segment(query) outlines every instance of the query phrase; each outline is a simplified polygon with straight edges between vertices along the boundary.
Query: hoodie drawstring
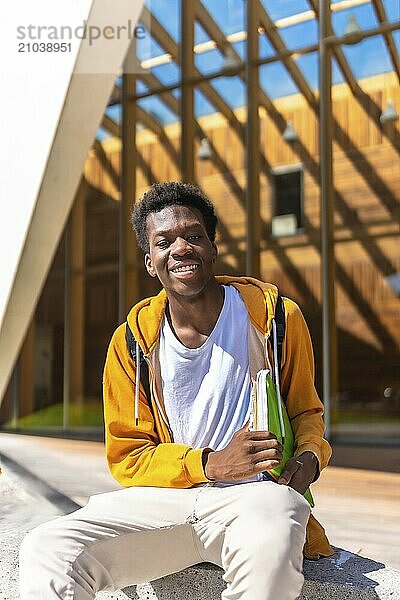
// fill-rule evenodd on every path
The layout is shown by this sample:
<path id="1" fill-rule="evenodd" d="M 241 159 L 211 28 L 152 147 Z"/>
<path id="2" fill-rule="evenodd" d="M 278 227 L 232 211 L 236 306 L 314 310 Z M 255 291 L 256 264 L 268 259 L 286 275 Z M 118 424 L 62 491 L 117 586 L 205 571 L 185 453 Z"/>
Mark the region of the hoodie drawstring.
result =
<path id="1" fill-rule="evenodd" d="M 275 381 L 278 403 L 278 407 L 280 424 L 281 428 L 282 439 L 284 442 L 285 434 L 285 429 L 283 416 L 282 411 L 282 404 L 280 388 L 280 377 L 278 361 L 277 335 L 275 318 L 272 320 L 273 340 L 273 349 L 274 367 Z"/>
<path id="2" fill-rule="evenodd" d="M 135 424 L 137 427 L 139 420 L 139 404 L 140 382 L 140 370 L 141 366 L 140 355 L 140 349 L 139 344 L 136 340 L 136 358 L 137 356 L 136 365 L 136 370 L 135 393 L 135 410 L 134 408 L 135 414 Z"/>

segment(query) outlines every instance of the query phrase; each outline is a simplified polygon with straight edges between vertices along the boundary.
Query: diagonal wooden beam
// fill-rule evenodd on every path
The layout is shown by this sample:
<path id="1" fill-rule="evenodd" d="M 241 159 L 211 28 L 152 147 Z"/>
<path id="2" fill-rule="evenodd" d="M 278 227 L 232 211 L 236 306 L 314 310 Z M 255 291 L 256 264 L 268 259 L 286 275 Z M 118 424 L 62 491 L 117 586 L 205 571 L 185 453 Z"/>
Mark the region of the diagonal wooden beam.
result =
<path id="1" fill-rule="evenodd" d="M 102 144 L 96 138 L 93 144 L 93 149 L 100 163 L 109 176 L 116 190 L 119 190 L 120 185 L 120 181 L 119 174 L 116 172 L 107 155 Z"/>
<path id="2" fill-rule="evenodd" d="M 261 27 L 262 25 L 268 38 L 277 53 L 281 53 L 284 55 L 282 61 L 294 82 L 306 99 L 308 103 L 315 112 L 318 112 L 318 103 L 314 94 L 307 82 L 303 74 L 298 66 L 292 56 L 285 56 L 288 50 L 271 18 L 269 16 L 261 2 L 260 2 L 259 14 Z"/>
<path id="3" fill-rule="evenodd" d="M 140 106 L 136 106 L 137 121 L 141 122 L 144 126 L 150 130 L 156 135 L 175 164 L 179 167 L 179 157 L 177 152 L 161 125 L 144 110 Z M 116 122 L 106 115 L 104 114 L 101 126 L 115 137 L 121 137 L 121 128 Z"/>
<path id="4" fill-rule="evenodd" d="M 151 130 L 158 138 L 161 142 L 166 151 L 176 166 L 179 167 L 179 155 L 177 151 L 165 131 L 163 127 L 143 109 L 138 105 L 136 106 L 137 116 L 137 120 L 143 124 L 147 128 Z"/>
<path id="5" fill-rule="evenodd" d="M 355 78 L 351 68 L 347 60 L 341 47 L 334 45 L 332 48 L 332 52 L 342 73 L 347 84 L 350 88 L 353 94 L 368 117 L 378 124 L 382 109 L 373 100 L 361 87 Z M 390 143 L 396 152 L 400 154 L 400 133 L 395 129 L 389 129 L 381 128 L 381 133 Z M 319 20 L 319 9 L 318 0 L 307 0 L 317 16 Z M 337 122 L 335 122 L 335 128 L 343 133 Z"/>
<path id="6" fill-rule="evenodd" d="M 116 137 L 121 138 L 121 127 L 112 119 L 107 115 L 105 114 L 104 113 L 102 121 L 101 126 L 113 136 Z"/>
<path id="7" fill-rule="evenodd" d="M 239 121 L 234 112 L 231 108 L 216 91 L 208 81 L 204 81 L 199 83 L 198 87 L 215 107 L 228 121 L 242 143 L 244 143 L 244 129 L 243 124 Z M 146 18 L 149 19 L 151 35 L 171 56 L 176 63 L 180 65 L 179 46 L 167 32 L 156 18 L 145 7 L 143 12 L 146 13 Z M 201 73 L 195 67 L 193 74 L 195 78 L 201 77 Z"/>
<path id="8" fill-rule="evenodd" d="M 210 37 L 215 41 L 217 46 L 223 51 L 226 48 L 227 42 L 226 38 L 223 32 L 215 22 L 202 3 L 196 0 L 195 7 L 195 11 L 196 17 Z M 278 114 L 280 118 L 279 121 L 281 125 L 280 131 L 282 132 L 287 124 L 283 117 L 278 112 L 272 102 L 262 89 L 258 88 L 258 98 L 259 104 L 265 108 L 269 113 Z M 271 169 L 267 162 L 264 154 L 260 149 L 260 159 L 261 167 L 267 175 Z M 242 59 L 232 46 L 231 49 L 234 57 L 239 61 Z M 246 75 L 242 71 L 238 76 L 246 83 Z"/>
<path id="9" fill-rule="evenodd" d="M 383 34 L 383 35 L 392 63 L 395 72 L 400 83 L 400 64 L 399 55 L 392 35 L 389 31 Z M 382 0 L 372 0 L 372 4 L 378 21 L 380 23 L 385 23 L 388 21 L 385 9 Z"/>

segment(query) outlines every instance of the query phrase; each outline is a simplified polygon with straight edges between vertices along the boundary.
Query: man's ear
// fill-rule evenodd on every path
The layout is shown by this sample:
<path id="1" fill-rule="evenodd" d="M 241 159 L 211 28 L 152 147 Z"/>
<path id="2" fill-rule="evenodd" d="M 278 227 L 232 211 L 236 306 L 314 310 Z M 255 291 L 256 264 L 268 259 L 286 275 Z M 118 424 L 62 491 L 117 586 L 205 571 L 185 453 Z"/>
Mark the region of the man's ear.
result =
<path id="1" fill-rule="evenodd" d="M 151 277 L 155 277 L 157 276 L 153 266 L 153 264 L 149 253 L 146 253 L 144 258 L 144 262 L 146 269 Z"/>

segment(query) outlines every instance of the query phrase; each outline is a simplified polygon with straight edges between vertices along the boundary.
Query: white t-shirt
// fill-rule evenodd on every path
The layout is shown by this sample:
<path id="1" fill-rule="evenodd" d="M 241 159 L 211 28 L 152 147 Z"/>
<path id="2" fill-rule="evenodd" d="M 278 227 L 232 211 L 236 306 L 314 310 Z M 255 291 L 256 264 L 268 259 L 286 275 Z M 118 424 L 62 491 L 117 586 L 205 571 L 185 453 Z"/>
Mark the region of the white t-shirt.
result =
<path id="1" fill-rule="evenodd" d="M 249 418 L 251 385 L 248 350 L 248 335 L 249 319 L 246 307 L 238 291 L 232 286 L 224 286 L 225 295 L 223 307 L 216 323 L 209 337 L 199 348 L 192 349 L 185 347 L 175 336 L 165 316 L 160 335 L 160 360 L 164 402 L 166 411 L 173 434 L 175 442 L 189 445 L 195 448 L 208 447 L 218 451 L 227 445 L 236 431 L 242 427 Z"/>

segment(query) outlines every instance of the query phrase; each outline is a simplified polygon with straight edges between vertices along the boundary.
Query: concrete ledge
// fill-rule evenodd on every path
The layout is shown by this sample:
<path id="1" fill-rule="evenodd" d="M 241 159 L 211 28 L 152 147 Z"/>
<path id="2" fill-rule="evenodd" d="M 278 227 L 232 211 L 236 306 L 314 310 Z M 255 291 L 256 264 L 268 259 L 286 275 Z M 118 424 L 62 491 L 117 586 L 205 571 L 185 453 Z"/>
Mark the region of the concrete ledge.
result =
<path id="1" fill-rule="evenodd" d="M 0 477 L 0 600 L 18 600 L 18 553 L 20 544 L 26 532 L 42 522 L 63 514 L 65 507 L 64 499 L 52 493 L 49 498 L 43 496 L 43 489 L 34 487 L 35 480 L 30 481 L 30 489 L 26 487 L 26 473 L 14 471 L 12 475 L 6 472 Z M 335 555 L 325 559 L 304 562 L 305 583 L 301 600 L 381 600 L 400 600 L 400 571 L 386 566 L 382 563 L 336 548 Z M 101 592 L 96 595 L 97 600 L 218 600 L 225 585 L 222 579 L 222 571 L 213 565 L 204 563 L 152 582 L 131 587 L 115 592 Z M 58 506 L 54 505 L 54 500 L 60 501 Z"/>
<path id="2" fill-rule="evenodd" d="M 353 600 L 400 600 L 400 572 L 376 561 L 353 554 L 337 547 L 334 556 L 316 561 L 304 560 L 304 571 L 306 580 L 300 600 Z M 220 600 L 222 590 L 226 587 L 222 579 L 222 571 L 213 565 L 204 563 L 147 584 L 130 587 L 115 593 L 99 593 L 95 596 L 100 600 L 124 600 L 128 599 L 143 600 Z"/>

